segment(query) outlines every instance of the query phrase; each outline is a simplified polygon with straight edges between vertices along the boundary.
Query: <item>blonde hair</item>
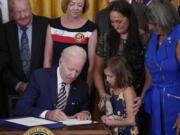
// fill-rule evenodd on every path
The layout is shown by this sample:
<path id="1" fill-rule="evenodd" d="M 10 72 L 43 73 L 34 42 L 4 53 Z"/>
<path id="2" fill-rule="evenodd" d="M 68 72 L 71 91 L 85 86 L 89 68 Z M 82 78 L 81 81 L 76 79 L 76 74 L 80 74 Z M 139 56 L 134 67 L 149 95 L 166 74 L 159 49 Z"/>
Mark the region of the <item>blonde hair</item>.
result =
<path id="1" fill-rule="evenodd" d="M 72 0 L 61 0 L 61 8 L 64 13 L 66 13 L 68 5 L 71 1 Z M 89 6 L 88 0 L 84 0 L 84 5 L 82 14 L 83 13 L 84 13 L 88 10 Z"/>

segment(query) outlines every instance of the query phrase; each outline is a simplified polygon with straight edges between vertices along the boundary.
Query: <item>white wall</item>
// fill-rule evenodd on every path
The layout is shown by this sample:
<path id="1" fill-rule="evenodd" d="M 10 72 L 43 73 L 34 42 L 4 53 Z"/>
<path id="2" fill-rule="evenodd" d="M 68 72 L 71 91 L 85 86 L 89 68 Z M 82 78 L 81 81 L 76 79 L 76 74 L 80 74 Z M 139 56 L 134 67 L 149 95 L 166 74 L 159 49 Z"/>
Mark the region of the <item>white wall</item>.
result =
<path id="1" fill-rule="evenodd" d="M 10 21 L 9 20 L 9 15 L 8 6 L 8 2 L 7 1 L 9 0 L 0 0 L 0 7 L 2 11 L 2 15 L 3 23 Z"/>

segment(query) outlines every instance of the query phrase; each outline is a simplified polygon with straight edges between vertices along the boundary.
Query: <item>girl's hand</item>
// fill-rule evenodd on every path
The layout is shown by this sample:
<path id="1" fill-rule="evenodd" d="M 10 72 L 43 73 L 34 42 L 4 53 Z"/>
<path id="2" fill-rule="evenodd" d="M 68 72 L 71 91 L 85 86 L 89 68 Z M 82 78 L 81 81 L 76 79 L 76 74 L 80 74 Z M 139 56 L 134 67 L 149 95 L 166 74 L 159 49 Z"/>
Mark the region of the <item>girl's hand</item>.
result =
<path id="1" fill-rule="evenodd" d="M 101 117 L 101 120 L 103 123 L 109 118 L 105 115 L 104 115 Z"/>
<path id="2" fill-rule="evenodd" d="M 109 119 L 107 116 L 103 115 L 101 118 L 101 121 L 108 126 L 113 126 L 113 120 Z"/>
<path id="3" fill-rule="evenodd" d="M 180 133 L 180 118 L 177 118 L 175 123 L 173 127 L 174 128 L 176 128 L 176 135 L 179 135 Z"/>

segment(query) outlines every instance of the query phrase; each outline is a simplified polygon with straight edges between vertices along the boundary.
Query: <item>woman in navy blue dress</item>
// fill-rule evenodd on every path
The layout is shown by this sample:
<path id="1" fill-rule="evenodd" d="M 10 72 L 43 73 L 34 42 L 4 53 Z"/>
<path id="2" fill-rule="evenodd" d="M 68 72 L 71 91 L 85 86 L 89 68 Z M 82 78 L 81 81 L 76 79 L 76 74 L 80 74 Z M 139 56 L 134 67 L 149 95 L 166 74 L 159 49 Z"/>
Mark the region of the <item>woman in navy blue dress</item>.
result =
<path id="1" fill-rule="evenodd" d="M 146 79 L 145 84 L 143 89 L 142 98 L 144 98 L 145 105 L 145 109 L 151 116 L 151 135 L 179 135 L 180 131 L 180 118 L 179 114 L 180 110 L 180 23 L 180 19 L 177 12 L 174 8 L 169 1 L 163 0 L 153 0 L 147 7 L 145 14 L 145 16 L 149 25 L 149 29 L 154 31 L 151 37 L 149 44 L 148 49 L 145 56 L 146 72 Z"/>

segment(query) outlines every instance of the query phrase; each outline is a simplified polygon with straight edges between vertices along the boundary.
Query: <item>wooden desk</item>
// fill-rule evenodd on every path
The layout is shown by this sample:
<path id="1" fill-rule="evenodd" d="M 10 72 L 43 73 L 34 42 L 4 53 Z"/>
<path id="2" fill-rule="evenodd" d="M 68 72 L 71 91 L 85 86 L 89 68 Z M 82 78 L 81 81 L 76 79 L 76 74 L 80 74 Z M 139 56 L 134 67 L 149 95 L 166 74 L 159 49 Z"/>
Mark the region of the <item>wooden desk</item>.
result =
<path id="1" fill-rule="evenodd" d="M 56 135 L 112 135 L 111 131 L 104 125 L 99 123 L 95 124 L 83 125 L 77 126 L 65 127 L 61 128 L 51 129 L 52 132 Z M 22 134 L 26 131 L 24 130 L 19 130 L 15 128 L 10 127 L 8 126 L 0 125 L 0 135 L 24 135 Z"/>

